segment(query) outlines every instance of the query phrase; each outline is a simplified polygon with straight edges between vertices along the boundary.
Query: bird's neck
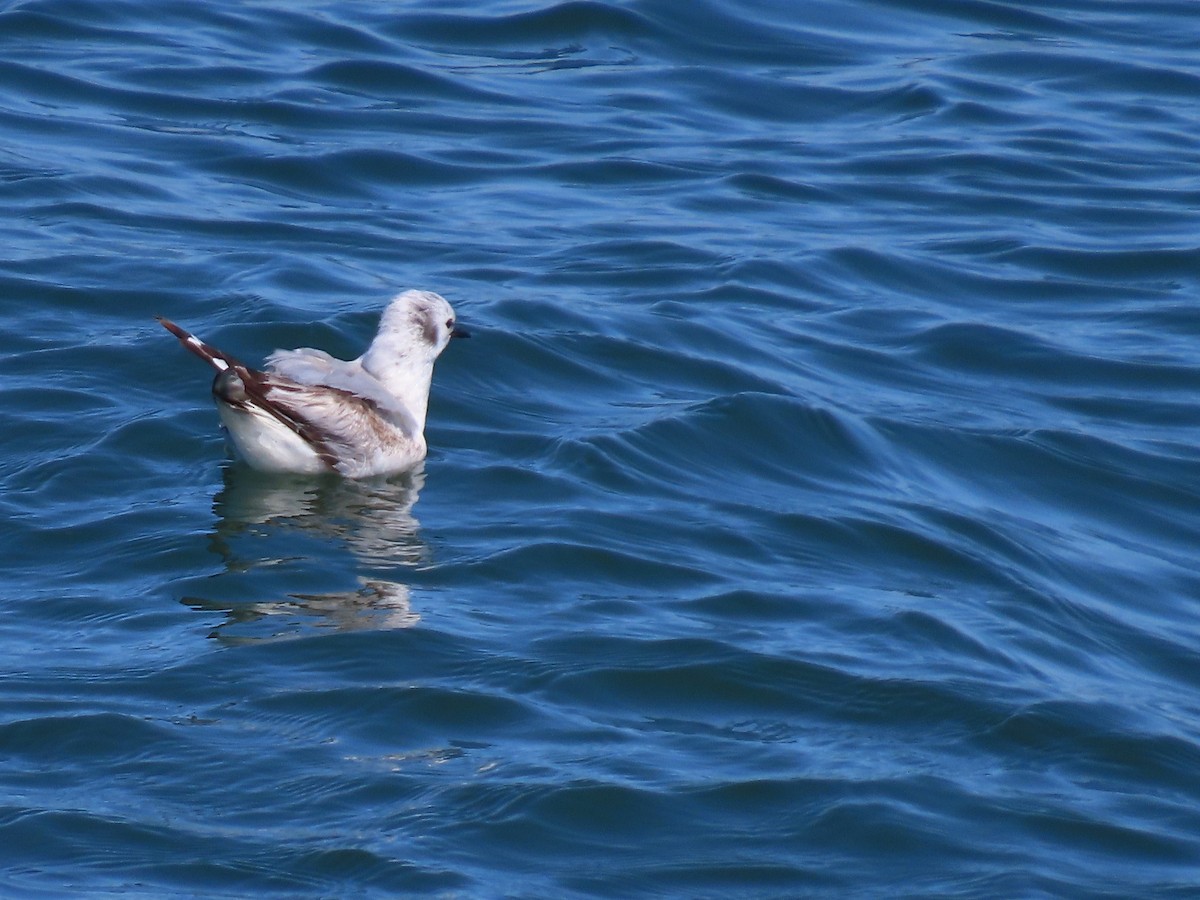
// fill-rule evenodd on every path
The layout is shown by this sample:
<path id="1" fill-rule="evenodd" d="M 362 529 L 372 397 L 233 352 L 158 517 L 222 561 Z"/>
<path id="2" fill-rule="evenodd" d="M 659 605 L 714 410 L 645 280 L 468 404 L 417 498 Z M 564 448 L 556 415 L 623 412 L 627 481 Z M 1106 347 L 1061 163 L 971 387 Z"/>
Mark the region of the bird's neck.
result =
<path id="1" fill-rule="evenodd" d="M 406 372 L 402 378 L 390 379 L 385 376 L 384 382 L 391 392 L 400 398 L 413 417 L 417 436 L 423 434 L 426 422 L 428 399 L 431 386 L 431 370 L 426 367 L 423 373 Z"/>
<path id="2" fill-rule="evenodd" d="M 410 357 L 369 353 L 363 356 L 363 367 L 379 381 L 387 391 L 399 400 L 401 405 L 411 414 L 416 437 L 422 435 L 425 427 L 429 394 L 432 376 L 432 368 L 430 364 L 415 360 Z"/>

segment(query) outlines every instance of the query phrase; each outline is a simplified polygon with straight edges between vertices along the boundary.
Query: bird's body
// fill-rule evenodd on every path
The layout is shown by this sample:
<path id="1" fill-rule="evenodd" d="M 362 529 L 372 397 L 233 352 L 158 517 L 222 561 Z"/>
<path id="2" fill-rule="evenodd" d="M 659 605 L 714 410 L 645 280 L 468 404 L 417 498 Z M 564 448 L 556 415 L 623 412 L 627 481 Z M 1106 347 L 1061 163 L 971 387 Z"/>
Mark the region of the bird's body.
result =
<path id="1" fill-rule="evenodd" d="M 346 362 L 314 348 L 275 352 L 268 357 L 264 371 L 252 369 L 167 320 L 158 320 L 190 351 L 206 361 L 217 371 L 212 390 L 221 419 L 239 456 L 253 468 L 271 472 L 316 473 L 334 471 L 353 479 L 410 470 L 426 456 L 424 429 L 433 363 L 452 337 L 467 335 L 456 327 L 453 309 L 442 297 L 431 292 L 407 291 L 394 299 L 383 314 L 378 333 L 364 355 Z"/>

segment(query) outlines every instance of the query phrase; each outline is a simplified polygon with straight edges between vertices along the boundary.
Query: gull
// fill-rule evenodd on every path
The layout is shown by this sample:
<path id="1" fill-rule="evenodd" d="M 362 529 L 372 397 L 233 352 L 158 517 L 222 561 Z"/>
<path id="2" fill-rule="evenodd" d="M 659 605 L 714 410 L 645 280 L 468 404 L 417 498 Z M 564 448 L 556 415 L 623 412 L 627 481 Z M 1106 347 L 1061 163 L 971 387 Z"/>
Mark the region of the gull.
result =
<path id="1" fill-rule="evenodd" d="M 456 325 L 454 310 L 444 298 L 434 292 L 410 290 L 395 296 L 383 313 L 376 336 L 362 356 L 346 362 L 318 349 L 277 350 L 267 357 L 264 372 L 248 367 L 232 356 L 215 348 L 163 317 L 156 318 L 188 350 L 216 369 L 212 391 L 220 417 L 237 454 L 252 468 L 263 471 L 313 474 L 332 471 L 353 479 L 409 471 L 427 456 L 424 428 L 434 362 L 452 338 L 470 336 Z"/>

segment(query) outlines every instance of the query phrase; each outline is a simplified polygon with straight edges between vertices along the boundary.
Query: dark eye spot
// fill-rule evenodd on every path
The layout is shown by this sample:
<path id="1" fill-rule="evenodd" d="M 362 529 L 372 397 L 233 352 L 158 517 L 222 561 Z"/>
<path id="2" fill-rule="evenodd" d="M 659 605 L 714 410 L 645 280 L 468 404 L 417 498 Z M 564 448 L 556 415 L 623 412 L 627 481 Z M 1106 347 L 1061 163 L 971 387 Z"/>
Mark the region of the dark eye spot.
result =
<path id="1" fill-rule="evenodd" d="M 453 318 L 447 320 L 446 325 L 447 329 L 452 331 L 454 329 L 455 321 Z"/>

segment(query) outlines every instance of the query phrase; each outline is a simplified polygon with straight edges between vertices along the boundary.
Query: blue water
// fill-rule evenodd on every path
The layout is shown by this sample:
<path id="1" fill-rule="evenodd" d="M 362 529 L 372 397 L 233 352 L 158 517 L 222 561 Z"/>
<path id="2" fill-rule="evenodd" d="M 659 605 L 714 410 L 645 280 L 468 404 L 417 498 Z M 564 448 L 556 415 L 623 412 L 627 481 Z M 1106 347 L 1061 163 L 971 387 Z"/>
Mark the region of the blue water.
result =
<path id="1" fill-rule="evenodd" d="M 1194 2 L 960 0 L 296 3 L 29 0 L 0 3 L 0 547 L 0 895 L 248 897 L 1196 897 L 1200 891 L 1200 23 Z M 253 364 L 277 347 L 314 346 L 356 356 L 389 297 L 408 286 L 444 293 L 475 338 L 450 347 L 436 370 L 424 471 L 385 481 L 267 478 L 228 460 L 203 369 L 152 320 L 164 314 Z"/>

